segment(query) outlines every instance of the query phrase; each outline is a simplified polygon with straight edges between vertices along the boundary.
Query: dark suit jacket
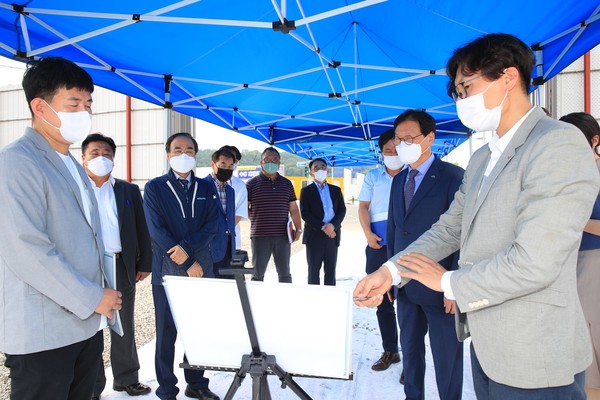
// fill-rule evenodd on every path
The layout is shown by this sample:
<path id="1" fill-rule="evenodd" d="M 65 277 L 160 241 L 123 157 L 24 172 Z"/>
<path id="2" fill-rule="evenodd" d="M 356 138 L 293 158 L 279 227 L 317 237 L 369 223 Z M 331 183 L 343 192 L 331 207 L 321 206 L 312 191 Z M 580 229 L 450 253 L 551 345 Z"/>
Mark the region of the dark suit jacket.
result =
<path id="1" fill-rule="evenodd" d="M 185 193 L 173 172 L 169 170 L 167 174 L 148 181 L 145 186 L 144 201 L 144 211 L 153 246 L 152 275 L 152 285 L 162 285 L 162 276 L 167 275 L 187 276 L 187 271 L 196 260 L 204 270 L 204 277 L 213 277 L 212 268 L 212 256 L 210 252 L 210 244 L 218 229 L 218 213 L 216 199 L 218 195 L 214 185 L 192 175 L 192 185 Z M 188 259 L 181 265 L 174 264 L 166 252 L 175 245 L 181 246 L 188 255 Z"/>
<path id="2" fill-rule="evenodd" d="M 118 216 L 122 251 L 122 260 L 127 269 L 127 274 L 130 284 L 135 284 L 135 276 L 138 271 L 143 272 L 152 272 L 152 253 L 151 242 L 144 213 L 141 194 L 138 186 L 119 179 L 115 179 L 114 190 Z"/>
<path id="3" fill-rule="evenodd" d="M 324 211 L 318 189 L 315 182 L 301 189 L 300 198 L 300 202 L 301 218 L 305 221 L 303 239 L 303 245 L 315 238 L 327 238 L 322 230 L 323 224 Z M 335 227 L 336 238 L 336 243 L 339 247 L 341 237 L 340 232 L 341 225 L 346 213 L 346 209 L 341 189 L 337 186 L 328 184 L 334 212 L 334 218 L 330 221 Z"/>
<path id="4" fill-rule="evenodd" d="M 231 238 L 231 256 L 233 256 L 235 252 L 235 191 L 231 185 L 225 186 L 226 192 L 226 213 L 223 209 L 218 194 L 215 200 L 219 215 L 218 222 L 218 231 L 211 241 L 211 251 L 213 262 L 218 262 L 224 259 L 226 255 L 227 248 L 229 237 Z M 204 179 L 212 185 L 215 186 L 211 173 L 202 179 Z M 229 230 L 230 236 L 226 235 Z"/>
<path id="5" fill-rule="evenodd" d="M 404 194 L 404 188 L 408 172 L 408 167 L 394 177 L 390 193 L 387 232 L 388 254 L 390 258 L 404 249 L 430 228 L 449 207 L 462 181 L 464 170 L 458 166 L 445 162 L 436 157 L 425 175 L 413 197 L 409 208 L 405 213 Z M 412 280 L 400 290 L 405 290 L 408 298 L 416 304 L 429 305 L 443 305 L 443 294 L 429 289 L 419 282 Z M 458 253 L 455 253 L 439 262 L 448 270 L 458 269 Z"/>

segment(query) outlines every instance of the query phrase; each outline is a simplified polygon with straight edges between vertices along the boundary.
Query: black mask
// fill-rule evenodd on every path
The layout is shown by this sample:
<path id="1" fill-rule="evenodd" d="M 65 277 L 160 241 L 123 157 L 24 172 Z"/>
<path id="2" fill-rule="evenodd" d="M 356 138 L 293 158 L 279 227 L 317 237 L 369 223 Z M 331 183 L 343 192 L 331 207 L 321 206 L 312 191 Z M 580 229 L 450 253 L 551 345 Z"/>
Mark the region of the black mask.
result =
<path id="1" fill-rule="evenodd" d="M 228 169 L 218 168 L 218 170 L 216 174 L 215 175 L 217 179 L 221 182 L 226 182 L 230 180 L 232 176 L 233 172 L 233 170 L 232 169 Z"/>

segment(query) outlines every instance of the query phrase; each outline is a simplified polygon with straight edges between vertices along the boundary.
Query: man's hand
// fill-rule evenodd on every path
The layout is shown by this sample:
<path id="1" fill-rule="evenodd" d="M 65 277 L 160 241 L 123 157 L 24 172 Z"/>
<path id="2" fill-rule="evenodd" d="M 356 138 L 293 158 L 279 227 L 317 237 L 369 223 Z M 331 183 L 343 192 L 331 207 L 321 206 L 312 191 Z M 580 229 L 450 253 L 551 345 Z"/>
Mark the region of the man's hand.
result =
<path id="1" fill-rule="evenodd" d="M 329 238 L 333 238 L 336 236 L 335 232 L 335 228 L 332 223 L 327 223 L 322 229 L 322 230 Z"/>
<path id="2" fill-rule="evenodd" d="M 297 230 L 295 230 L 294 233 L 294 237 L 293 241 L 295 242 L 297 241 L 301 238 L 302 232 Z"/>
<path id="3" fill-rule="evenodd" d="M 423 254 L 417 253 L 409 253 L 401 256 L 397 261 L 397 263 L 413 271 L 400 271 L 399 273 L 401 277 L 417 280 L 429 288 L 436 291 L 441 292 L 443 291 L 441 284 L 441 277 L 447 270 L 438 263 Z"/>
<path id="4" fill-rule="evenodd" d="M 454 300 L 450 300 L 445 297 L 444 296 L 443 302 L 444 300 L 444 304 L 445 312 L 451 314 L 455 314 L 456 312 L 456 301 Z"/>
<path id="5" fill-rule="evenodd" d="M 195 262 L 187 271 L 188 276 L 191 277 L 201 278 L 204 274 L 203 269 L 198 262 Z"/>
<path id="6" fill-rule="evenodd" d="M 136 274 L 136 282 L 138 282 L 142 281 L 152 273 L 148 272 L 139 272 L 139 270 Z"/>
<path id="7" fill-rule="evenodd" d="M 367 238 L 368 246 L 374 249 L 380 249 L 383 247 L 378 243 L 383 239 L 374 233 L 372 231 L 371 233 L 367 235 Z"/>
<path id="8" fill-rule="evenodd" d="M 99 314 L 104 315 L 110 319 L 113 318 L 112 310 L 120 310 L 122 302 L 121 298 L 122 296 L 121 292 L 108 288 L 103 288 L 103 295 L 100 302 L 94 311 Z"/>
<path id="9" fill-rule="evenodd" d="M 353 297 L 356 299 L 365 299 L 363 300 L 355 300 L 354 303 L 359 306 L 364 307 L 374 307 L 379 305 L 382 301 L 384 296 L 392 286 L 392 277 L 387 267 L 383 266 L 376 271 L 363 278 L 357 285 L 353 293 Z"/>
<path id="10" fill-rule="evenodd" d="M 169 254 L 172 261 L 179 265 L 181 265 L 188 259 L 188 255 L 181 246 L 177 245 L 176 245 L 167 251 L 167 254 Z"/>

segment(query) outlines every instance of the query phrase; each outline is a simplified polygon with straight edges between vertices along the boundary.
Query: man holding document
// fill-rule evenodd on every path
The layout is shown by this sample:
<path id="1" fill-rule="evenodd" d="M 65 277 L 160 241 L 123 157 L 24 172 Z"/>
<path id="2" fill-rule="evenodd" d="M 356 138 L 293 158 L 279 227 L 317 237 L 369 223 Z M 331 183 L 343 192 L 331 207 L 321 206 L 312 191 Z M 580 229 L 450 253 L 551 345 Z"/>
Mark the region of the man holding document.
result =
<path id="1" fill-rule="evenodd" d="M 368 242 L 365 251 L 366 259 L 366 272 L 371 273 L 375 271 L 388 259 L 386 236 L 391 185 L 393 178 L 402 170 L 403 165 L 398 157 L 393 140 L 395 135 L 394 130 L 390 129 L 381 134 L 378 141 L 378 145 L 382 154 L 384 163 L 381 167 L 370 170 L 366 175 L 358 198 L 359 202 L 359 221 Z M 383 371 L 388 369 L 391 364 L 400 362 L 400 357 L 398 349 L 398 332 L 396 316 L 393 302 L 386 295 L 377 307 L 376 313 L 382 341 L 383 352 L 380 358 L 371 366 L 374 371 Z"/>
<path id="2" fill-rule="evenodd" d="M 58 57 L 47 57 L 26 69 L 22 85 L 32 114 L 32 123 L 23 136 L 0 151 L 0 203 L 4 209 L 0 231 L 0 350 L 6 354 L 5 366 L 10 369 L 11 389 L 10 399 L 18 400 L 90 399 L 102 353 L 102 328 L 106 326 L 106 317 L 113 318 L 113 310 L 121 309 L 121 294 L 115 290 L 103 287 L 103 247 L 97 205 L 86 173 L 69 152 L 71 144 L 82 141 L 90 131 L 93 82 L 89 74 L 72 62 Z"/>
<path id="3" fill-rule="evenodd" d="M 150 238 L 144 214 L 141 195 L 138 186 L 113 177 L 112 172 L 116 146 L 112 138 L 96 133 L 88 136 L 82 143 L 82 156 L 83 166 L 90 180 L 98 205 L 102 230 L 102 236 L 105 248 L 105 269 L 113 273 L 107 274 L 113 281 L 109 283 L 122 293 L 122 308 L 118 314 L 122 329 L 115 328 L 111 330 L 111 351 L 110 356 L 113 375 L 113 390 L 124 391 L 133 396 L 149 393 L 152 389 L 138 381 L 138 372 L 140 368 L 135 340 L 134 323 L 134 314 L 136 283 L 146 278 L 151 272 L 152 251 Z M 98 400 L 105 386 L 106 380 L 102 359 L 92 398 Z"/>
<path id="4" fill-rule="evenodd" d="M 355 303 L 364 306 L 375 306 L 392 284 L 405 284 L 407 279 L 414 279 L 456 301 L 456 329 L 460 340 L 471 337 L 471 359 L 474 388 L 478 399 L 544 400 L 585 399 L 584 371 L 592 359 L 590 339 L 577 295 L 576 262 L 583 229 L 589 218 L 600 184 L 596 166 L 584 136 L 576 132 L 573 126 L 547 117 L 542 109 L 532 106 L 528 97 L 534 60 L 531 49 L 516 37 L 505 34 L 488 34 L 456 50 L 447 65 L 448 93 L 455 99 L 459 118 L 468 127 L 477 131 L 495 131 L 489 145 L 481 148 L 471 157 L 463 182 L 449 208 L 432 227 L 403 251 L 395 255 L 381 268 L 358 283 L 354 296 L 370 298 Z M 460 248 L 459 270 L 449 272 L 437 262 Z"/>

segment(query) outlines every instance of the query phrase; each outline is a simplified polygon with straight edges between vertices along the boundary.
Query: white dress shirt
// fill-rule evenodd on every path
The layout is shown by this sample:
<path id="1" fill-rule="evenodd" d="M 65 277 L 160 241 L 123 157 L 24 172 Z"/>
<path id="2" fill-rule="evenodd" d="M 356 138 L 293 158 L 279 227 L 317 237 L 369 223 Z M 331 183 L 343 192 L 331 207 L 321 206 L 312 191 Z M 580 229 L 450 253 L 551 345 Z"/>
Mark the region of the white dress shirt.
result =
<path id="1" fill-rule="evenodd" d="M 246 185 L 242 179 L 236 176 L 232 176 L 228 183 L 233 187 L 235 194 L 235 216 L 239 217 L 243 220 L 248 219 L 248 204 L 247 199 L 248 197 Z M 235 224 L 235 241 L 236 249 L 241 249 L 241 232 L 239 224 Z"/>
<path id="2" fill-rule="evenodd" d="M 91 184 L 98 203 L 100 220 L 101 224 L 103 242 L 105 247 L 105 251 L 111 253 L 120 253 L 122 249 L 120 238 L 120 232 L 114 188 L 115 179 L 111 176 L 101 187 L 97 187 L 95 183 L 90 179 Z"/>

